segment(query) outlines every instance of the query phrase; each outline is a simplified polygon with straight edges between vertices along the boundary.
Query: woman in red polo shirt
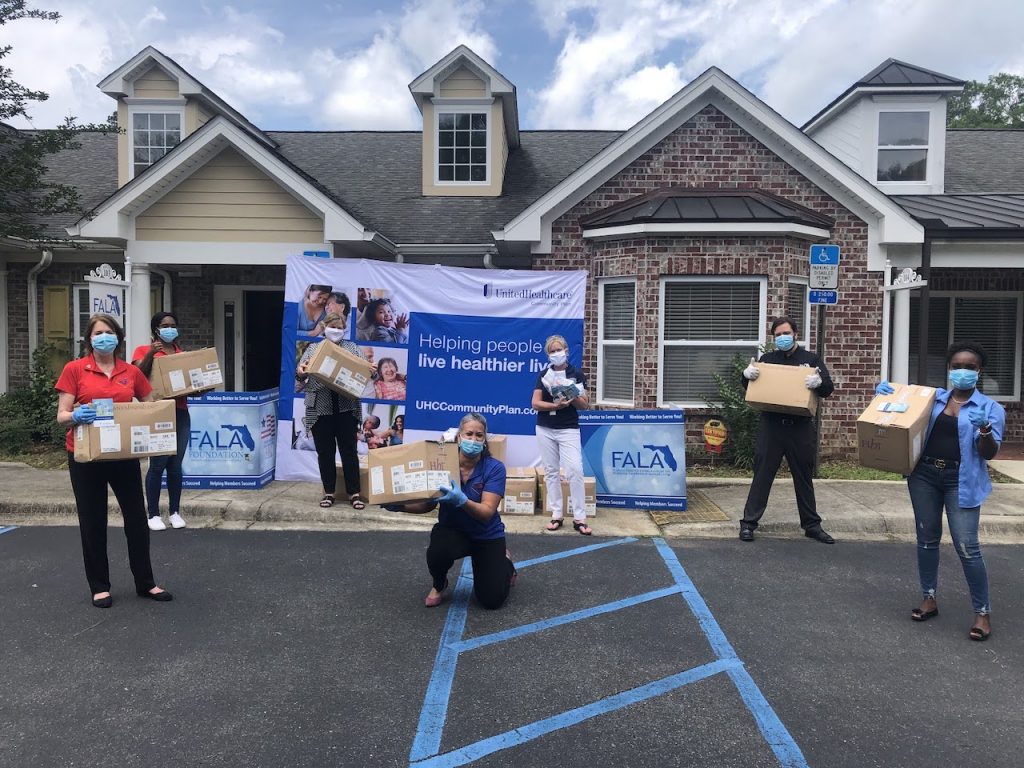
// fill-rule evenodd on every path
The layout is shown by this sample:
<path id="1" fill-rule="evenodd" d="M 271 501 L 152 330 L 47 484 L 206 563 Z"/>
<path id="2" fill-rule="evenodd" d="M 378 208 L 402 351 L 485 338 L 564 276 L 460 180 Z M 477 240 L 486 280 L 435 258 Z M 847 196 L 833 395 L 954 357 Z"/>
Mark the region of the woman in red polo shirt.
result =
<path id="1" fill-rule="evenodd" d="M 148 528 L 144 520 L 145 511 L 139 459 L 132 459 L 79 463 L 75 461 L 72 429 L 75 425 L 92 423 L 96 418 L 95 399 L 110 399 L 117 403 L 152 399 L 152 389 L 147 379 L 137 367 L 129 365 L 116 354 L 123 346 L 124 334 L 116 320 L 108 315 L 98 314 L 90 318 L 84 334 L 85 355 L 65 366 L 55 386 L 59 393 L 57 415 L 58 422 L 69 427 L 66 445 L 70 477 L 77 507 L 86 574 L 92 594 L 92 605 L 107 609 L 112 605 L 107 554 L 107 486 L 113 490 L 122 512 L 130 565 L 138 596 L 163 602 L 172 600 L 172 594 L 156 585 L 151 566 Z"/>
<path id="2" fill-rule="evenodd" d="M 177 453 L 173 456 L 158 456 L 150 458 L 145 484 L 149 529 L 155 531 L 163 531 L 167 527 L 161 518 L 159 504 L 163 476 L 166 471 L 169 502 L 169 519 L 172 527 L 177 529 L 186 527 L 186 522 L 179 512 L 182 487 L 182 462 L 189 443 L 191 428 L 186 396 L 175 398 L 176 414 Z M 151 344 L 138 346 L 133 352 L 132 361 L 149 380 L 152 373 L 153 362 L 155 358 L 184 351 L 178 344 L 177 317 L 171 312 L 157 312 L 151 320 Z"/>

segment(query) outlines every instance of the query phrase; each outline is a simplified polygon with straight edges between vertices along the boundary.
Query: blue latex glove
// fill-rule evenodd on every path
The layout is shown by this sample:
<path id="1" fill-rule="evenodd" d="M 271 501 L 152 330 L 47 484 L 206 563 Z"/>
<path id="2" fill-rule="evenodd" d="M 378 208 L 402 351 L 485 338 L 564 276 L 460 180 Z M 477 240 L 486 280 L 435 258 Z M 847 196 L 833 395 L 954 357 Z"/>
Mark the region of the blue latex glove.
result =
<path id="1" fill-rule="evenodd" d="M 889 395 L 894 393 L 895 391 L 894 387 L 887 381 L 883 380 L 876 386 L 875 391 L 875 395 Z"/>
<path id="2" fill-rule="evenodd" d="M 989 420 L 984 410 L 980 408 L 974 408 L 969 411 L 968 418 L 972 425 L 979 428 L 982 428 L 989 424 Z"/>
<path id="3" fill-rule="evenodd" d="M 443 496 L 437 497 L 436 502 L 451 504 L 456 507 L 463 507 L 468 501 L 466 494 L 461 490 L 462 489 L 451 480 L 449 486 L 442 485 L 438 489 L 443 492 Z"/>
<path id="4" fill-rule="evenodd" d="M 91 405 L 88 404 L 84 405 L 75 406 L 72 416 L 75 424 L 89 424 L 95 421 L 96 417 L 96 409 Z"/>

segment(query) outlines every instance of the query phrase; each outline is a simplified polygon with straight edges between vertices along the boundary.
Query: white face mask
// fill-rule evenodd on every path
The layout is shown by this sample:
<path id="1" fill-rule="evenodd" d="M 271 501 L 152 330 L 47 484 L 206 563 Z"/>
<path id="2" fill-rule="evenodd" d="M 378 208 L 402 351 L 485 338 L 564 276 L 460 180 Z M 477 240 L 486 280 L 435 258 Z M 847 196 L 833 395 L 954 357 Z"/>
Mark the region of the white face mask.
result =
<path id="1" fill-rule="evenodd" d="M 324 330 L 324 334 L 327 339 L 332 342 L 337 343 L 344 339 L 345 335 L 345 329 L 328 327 Z"/>
<path id="2" fill-rule="evenodd" d="M 560 351 L 549 354 L 549 360 L 552 365 L 561 365 L 566 363 L 567 357 L 567 353 L 564 351 Z"/>

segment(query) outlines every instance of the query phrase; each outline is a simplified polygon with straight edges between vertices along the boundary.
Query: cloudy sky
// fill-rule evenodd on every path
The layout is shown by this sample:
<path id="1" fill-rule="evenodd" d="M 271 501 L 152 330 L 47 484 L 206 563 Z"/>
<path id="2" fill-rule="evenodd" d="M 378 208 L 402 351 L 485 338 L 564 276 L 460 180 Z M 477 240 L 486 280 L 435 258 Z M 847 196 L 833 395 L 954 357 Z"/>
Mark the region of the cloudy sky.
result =
<path id="1" fill-rule="evenodd" d="M 157 47 L 265 130 L 417 129 L 420 120 L 406 85 L 457 44 L 466 44 L 517 85 L 521 128 L 627 128 L 711 65 L 721 67 L 798 126 L 865 73 L 890 56 L 963 79 L 981 79 L 1002 70 L 1024 75 L 1024 3 L 1020 0 L 564 0 L 257 0 L 232 4 L 186 0 L 37 0 L 37 6 L 62 13 L 59 23 L 22 20 L 0 27 L 0 41 L 14 46 L 5 62 L 21 84 L 49 92 L 50 100 L 32 107 L 31 126 L 49 128 L 70 114 L 84 121 L 104 121 L 115 103 L 96 89 L 96 83 L 148 44 Z"/>

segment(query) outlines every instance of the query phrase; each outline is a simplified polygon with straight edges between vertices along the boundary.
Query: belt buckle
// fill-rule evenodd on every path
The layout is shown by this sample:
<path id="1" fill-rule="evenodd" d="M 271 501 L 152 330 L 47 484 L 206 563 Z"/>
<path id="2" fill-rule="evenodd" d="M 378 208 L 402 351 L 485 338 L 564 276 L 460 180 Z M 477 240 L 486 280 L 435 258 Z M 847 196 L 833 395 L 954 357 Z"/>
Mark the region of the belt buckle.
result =
<path id="1" fill-rule="evenodd" d="M 947 464 L 946 460 L 940 459 L 936 459 L 932 462 L 936 469 L 942 470 L 946 468 Z"/>

